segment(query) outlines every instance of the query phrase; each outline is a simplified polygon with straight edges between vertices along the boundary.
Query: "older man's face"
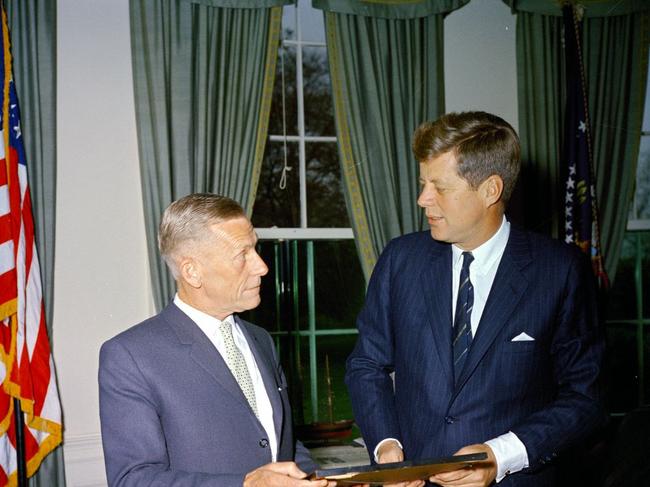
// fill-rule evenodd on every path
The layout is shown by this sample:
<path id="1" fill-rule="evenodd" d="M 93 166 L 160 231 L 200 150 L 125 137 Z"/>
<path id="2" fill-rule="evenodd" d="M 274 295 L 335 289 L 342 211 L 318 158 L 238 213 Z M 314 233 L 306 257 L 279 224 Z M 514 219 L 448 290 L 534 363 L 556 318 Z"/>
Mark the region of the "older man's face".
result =
<path id="1" fill-rule="evenodd" d="M 210 309 L 203 310 L 218 318 L 222 319 L 230 314 L 255 308 L 260 302 L 260 293 L 261 277 L 268 273 L 268 268 L 255 249 L 257 238 L 249 219 L 242 217 L 211 225 L 210 230 L 215 237 L 210 243 L 202 244 L 196 252 L 195 259 L 200 273 L 201 283 L 200 291 L 203 295 L 203 301 Z"/>

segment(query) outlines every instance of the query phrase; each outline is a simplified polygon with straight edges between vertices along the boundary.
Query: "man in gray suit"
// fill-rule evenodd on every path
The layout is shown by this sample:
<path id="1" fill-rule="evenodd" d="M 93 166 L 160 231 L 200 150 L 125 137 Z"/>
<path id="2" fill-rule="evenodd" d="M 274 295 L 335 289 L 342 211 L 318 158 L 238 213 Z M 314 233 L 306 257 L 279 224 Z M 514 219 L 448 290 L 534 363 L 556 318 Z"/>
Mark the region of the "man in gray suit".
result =
<path id="1" fill-rule="evenodd" d="M 164 212 L 158 235 L 160 252 L 176 279 L 177 293 L 173 301 L 159 314 L 127 330 L 108 341 L 101 347 L 99 373 L 101 429 L 108 482 L 110 486 L 255 486 L 268 485 L 326 487 L 327 481 L 305 481 L 306 473 L 316 467 L 305 448 L 294 440 L 285 378 L 277 360 L 272 339 L 266 331 L 239 318 L 236 313 L 256 307 L 260 301 L 260 283 L 268 268 L 256 251 L 256 235 L 241 206 L 230 198 L 209 194 L 193 194 L 172 203 Z"/>

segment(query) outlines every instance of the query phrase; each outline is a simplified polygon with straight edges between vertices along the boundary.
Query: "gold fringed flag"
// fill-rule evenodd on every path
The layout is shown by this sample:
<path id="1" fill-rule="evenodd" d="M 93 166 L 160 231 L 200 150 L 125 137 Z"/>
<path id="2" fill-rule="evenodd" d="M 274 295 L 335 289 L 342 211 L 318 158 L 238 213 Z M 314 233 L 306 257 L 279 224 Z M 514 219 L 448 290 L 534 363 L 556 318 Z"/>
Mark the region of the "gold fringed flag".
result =
<path id="1" fill-rule="evenodd" d="M 0 149 L 0 379 L 2 385 L 0 392 L 0 486 L 17 485 L 16 427 L 14 417 L 14 398 L 18 399 L 25 418 L 24 435 L 24 453 L 28 477 L 34 474 L 45 456 L 62 442 L 61 410 L 45 319 L 40 272 L 34 237 L 34 229 L 26 164 L 19 118 L 18 102 L 12 76 L 12 62 L 6 13 L 1 3 L 2 21 L 0 77 L 3 83 L 1 95 L 1 115 L 2 142 Z"/>
<path id="2" fill-rule="evenodd" d="M 564 234 L 566 243 L 574 243 L 590 256 L 594 272 L 602 289 L 608 287 L 608 279 L 604 269 L 600 243 L 598 216 L 598 209 L 595 191 L 595 180 L 592 160 L 590 130 L 584 74 L 581 50 L 581 23 L 575 6 L 565 5 L 563 9 L 564 16 L 565 50 L 567 81 L 567 94 L 565 118 L 564 141 L 562 155 L 565 173 L 565 209 Z"/>

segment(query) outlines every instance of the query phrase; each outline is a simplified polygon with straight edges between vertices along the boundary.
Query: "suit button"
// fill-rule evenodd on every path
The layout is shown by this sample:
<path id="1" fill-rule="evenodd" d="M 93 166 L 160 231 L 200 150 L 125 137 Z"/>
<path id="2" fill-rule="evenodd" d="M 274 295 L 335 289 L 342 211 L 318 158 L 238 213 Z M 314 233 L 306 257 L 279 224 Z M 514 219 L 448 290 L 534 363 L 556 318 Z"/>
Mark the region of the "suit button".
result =
<path id="1" fill-rule="evenodd" d="M 453 424 L 455 421 L 457 419 L 452 416 L 446 416 L 444 419 L 447 424 Z"/>
<path id="2" fill-rule="evenodd" d="M 262 438 L 259 442 L 259 446 L 262 448 L 266 448 L 267 447 L 269 443 L 267 439 L 266 438 Z"/>

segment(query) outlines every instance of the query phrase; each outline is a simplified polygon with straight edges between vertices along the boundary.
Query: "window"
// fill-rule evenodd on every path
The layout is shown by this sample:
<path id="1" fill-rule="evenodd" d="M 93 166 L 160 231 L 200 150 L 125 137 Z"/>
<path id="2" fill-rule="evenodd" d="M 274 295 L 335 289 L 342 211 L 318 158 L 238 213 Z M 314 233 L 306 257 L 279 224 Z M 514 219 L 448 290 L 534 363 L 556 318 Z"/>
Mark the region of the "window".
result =
<path id="1" fill-rule="evenodd" d="M 650 403 L 650 140 L 650 78 L 649 76 L 645 104 L 645 108 L 636 178 L 636 188 L 615 280 L 609 294 L 606 326 L 608 349 L 607 380 L 609 410 L 614 414 L 624 413 L 642 405 Z"/>
<path id="2" fill-rule="evenodd" d="M 270 331 L 276 340 L 282 364 L 289 381 L 296 424 L 353 418 L 343 378 L 345 362 L 356 340 L 355 319 L 364 301 L 365 283 L 356 250 L 344 199 L 339 163 L 322 12 L 311 8 L 310 2 L 302 0 L 283 10 L 282 41 L 278 60 L 267 145 L 252 218 L 260 240 L 260 253 L 271 270 L 263 280 L 261 306 L 247 314 L 246 318 Z"/>

